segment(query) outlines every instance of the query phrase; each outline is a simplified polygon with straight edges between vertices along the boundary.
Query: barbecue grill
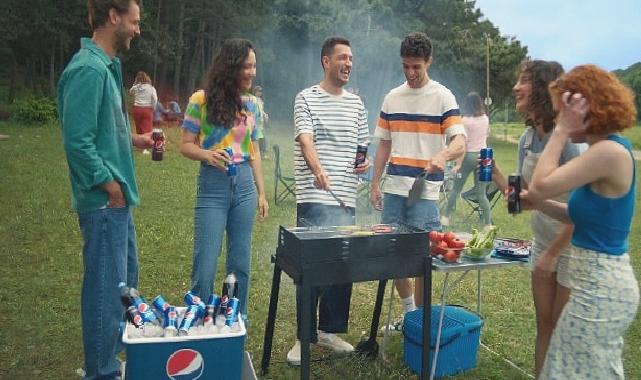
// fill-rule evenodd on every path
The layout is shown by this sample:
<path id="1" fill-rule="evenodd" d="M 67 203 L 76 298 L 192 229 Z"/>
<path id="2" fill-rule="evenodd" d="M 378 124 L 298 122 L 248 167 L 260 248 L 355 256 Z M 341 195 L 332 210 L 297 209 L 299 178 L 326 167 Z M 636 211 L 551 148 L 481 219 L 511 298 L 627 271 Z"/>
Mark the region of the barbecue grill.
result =
<path id="1" fill-rule="evenodd" d="M 366 281 L 379 281 L 369 338 L 356 347 L 357 352 L 373 357 L 378 353 L 376 338 L 385 287 L 388 279 L 424 276 L 424 305 L 431 305 L 431 258 L 428 252 L 428 242 L 426 231 L 403 225 L 377 225 L 370 226 L 292 227 L 280 227 L 276 255 L 271 257 L 274 264 L 274 270 L 261 367 L 264 374 L 268 371 L 271 353 L 281 274 L 284 270 L 302 290 L 301 358 L 301 379 L 309 379 L 310 371 L 310 361 L 309 353 L 311 313 L 311 288 L 317 286 Z M 423 350 L 422 378 L 427 379 L 430 373 L 428 360 L 429 350 Z M 424 329 L 423 346 L 429 347 L 429 329 Z M 423 326 L 430 326 L 430 313 L 424 313 Z"/>

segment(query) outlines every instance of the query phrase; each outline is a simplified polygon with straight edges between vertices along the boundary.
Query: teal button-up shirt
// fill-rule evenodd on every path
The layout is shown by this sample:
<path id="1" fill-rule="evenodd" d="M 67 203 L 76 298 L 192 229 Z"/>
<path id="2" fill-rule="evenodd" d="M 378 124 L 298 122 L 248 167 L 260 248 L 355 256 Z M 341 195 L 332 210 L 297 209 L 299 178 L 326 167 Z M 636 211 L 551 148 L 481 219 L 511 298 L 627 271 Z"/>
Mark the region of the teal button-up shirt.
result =
<path id="1" fill-rule="evenodd" d="M 57 93 L 58 111 L 62 129 L 64 145 L 70 173 L 73 207 L 79 213 L 87 212 L 102 208 L 108 203 L 107 193 L 99 186 L 113 180 L 118 181 L 129 206 L 136 206 L 139 202 L 139 195 L 135 178 L 131 134 L 122 85 L 122 74 L 120 61 L 117 57 L 111 58 L 89 38 L 82 38 L 81 48 L 74 56 L 65 69 L 58 83 Z"/>

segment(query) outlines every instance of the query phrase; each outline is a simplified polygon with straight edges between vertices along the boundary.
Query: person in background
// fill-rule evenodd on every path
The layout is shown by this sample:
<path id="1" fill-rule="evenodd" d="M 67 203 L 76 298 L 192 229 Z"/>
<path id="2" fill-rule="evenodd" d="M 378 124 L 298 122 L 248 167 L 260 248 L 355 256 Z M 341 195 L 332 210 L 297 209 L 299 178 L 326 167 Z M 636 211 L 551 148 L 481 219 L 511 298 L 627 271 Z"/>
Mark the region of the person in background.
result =
<path id="1" fill-rule="evenodd" d="M 630 142 L 618 133 L 635 125 L 636 114 L 633 92 L 621 83 L 614 74 L 593 65 L 580 65 L 550 84 L 550 91 L 557 114 L 556 125 L 534 171 L 531 183 L 525 197 L 535 208 L 560 221 L 574 224 L 570 250 L 569 271 L 570 297 L 561 314 L 552 336 L 539 379 L 624 379 L 623 355 L 623 336 L 635 317 L 639 303 L 639 286 L 630 263 L 628 241 L 635 204 L 636 188 L 635 163 Z M 587 143 L 589 147 L 585 153 L 562 166 L 558 165 L 568 140 Z M 570 191 L 568 203 L 556 201 L 555 197 Z"/>
<path id="2" fill-rule="evenodd" d="M 116 55 L 129 49 L 131 40 L 140 34 L 140 0 L 89 0 L 87 4 L 89 24 L 93 32 L 92 38 L 81 38 L 81 47 L 63 71 L 57 86 L 57 103 L 71 186 L 73 207 L 77 213 L 83 240 L 83 275 L 81 297 L 82 336 L 84 352 L 84 379 L 120 379 L 120 364 L 116 356 L 121 347 L 120 325 L 125 310 L 120 301 L 119 284 L 124 282 L 131 287 L 138 287 L 138 272 L 136 236 L 131 209 L 140 202 L 131 145 L 141 148 L 151 147 L 153 143 L 150 135 L 131 134 L 123 88 L 121 64 Z"/>
<path id="3" fill-rule="evenodd" d="M 169 121 L 174 122 L 182 123 L 183 118 L 183 114 L 180 106 L 176 100 L 172 100 L 167 102 L 167 107 L 164 114 L 165 120 Z"/>
<path id="4" fill-rule="evenodd" d="M 150 77 L 143 71 L 139 71 L 136 75 L 134 83 L 129 91 L 134 97 L 133 116 L 137 134 L 143 134 L 152 132 L 154 116 L 153 114 L 158 102 L 157 94 L 155 88 L 152 86 Z M 143 150 L 143 153 L 150 154 L 149 150 Z"/>
<path id="5" fill-rule="evenodd" d="M 429 77 L 428 71 L 432 61 L 432 43 L 424 33 L 415 32 L 407 35 L 401 43 L 400 52 L 402 68 L 407 81 L 389 92 L 384 99 L 374 136 L 380 138 L 376 152 L 370 199 L 374 208 L 382 211 L 382 224 L 406 224 L 429 231 L 441 231 L 438 203 L 446 162 L 462 156 L 465 151 L 466 137 L 456 99 L 449 89 Z M 413 296 L 410 279 L 398 279 L 394 281 L 403 305 L 404 313 L 415 310 L 422 302 L 422 278 L 416 278 Z M 423 172 L 427 173 L 423 192 L 416 203 L 408 205 L 408 194 L 417 176 Z M 401 332 L 403 317 L 383 329 Z M 387 170 L 383 198 L 379 184 L 386 164 Z M 449 137 L 449 145 L 445 145 L 445 139 Z"/>
<path id="6" fill-rule="evenodd" d="M 200 162 L 194 217 L 194 241 L 191 291 L 205 300 L 211 293 L 217 270 L 217 259 L 220 254 L 225 231 L 227 247 L 226 273 L 234 273 L 238 280 L 239 288 L 240 314 L 247 320 L 252 231 L 257 207 L 260 221 L 267 217 L 268 209 L 261 165 L 260 152 L 256 138 L 256 121 L 260 116 L 255 97 L 249 93 L 256 71 L 256 53 L 252 43 L 245 39 L 234 38 L 226 40 L 215 56 L 207 74 L 205 89 L 197 91 L 190 97 L 182 127 L 181 153 L 189 159 Z M 230 165 L 235 165 L 237 173 L 229 176 L 227 172 Z"/>
<path id="7" fill-rule="evenodd" d="M 253 90 L 253 95 L 257 98 L 259 111 L 261 113 L 261 117 L 259 120 L 259 125 L 257 125 L 257 135 L 261 151 L 262 159 L 268 158 L 266 147 L 267 143 L 266 144 L 265 128 L 268 122 L 269 118 L 268 114 L 265 111 L 264 107 L 263 94 L 263 90 L 261 86 L 255 86 Z"/>
<path id="8" fill-rule="evenodd" d="M 359 97 L 344 90 L 352 69 L 352 54 L 349 40 L 341 37 L 330 37 L 324 41 L 321 51 L 321 63 L 323 70 L 323 78 L 321 82 L 303 90 L 296 96 L 294 108 L 295 132 L 295 148 L 294 152 L 297 212 L 297 225 L 302 227 L 319 226 L 351 225 L 355 224 L 356 193 L 359 174 L 366 172 L 369 165 L 368 160 L 354 168 L 357 146 L 370 143 L 365 109 Z M 338 352 L 351 352 L 355 348 L 335 334 L 347 332 L 352 283 L 312 288 L 311 307 L 311 342 Z M 301 365 L 301 344 L 302 288 L 296 286 L 297 314 L 297 341 L 287 354 L 287 361 L 293 365 Z M 330 189 L 346 204 L 345 208 L 339 206 L 336 199 L 329 194 Z"/>
<path id="9" fill-rule="evenodd" d="M 533 297 L 536 315 L 537 331 L 535 347 L 535 373 L 537 377 L 540 372 L 555 324 L 569 296 L 568 269 L 568 256 L 567 249 L 572 232 L 572 226 L 558 221 L 536 210 L 531 213 L 530 223 L 533 234 L 530 259 L 532 275 L 531 279 Z M 517 110 L 525 120 L 527 126 L 518 143 L 517 160 L 517 170 L 521 175 L 523 189 L 527 189 L 532 180 L 532 175 L 543 150 L 553 132 L 555 115 L 547 85 L 563 73 L 563 67 L 558 63 L 553 61 L 533 60 L 521 63 L 518 80 L 513 89 Z M 559 158 L 559 165 L 563 165 L 579 155 L 582 149 L 580 145 L 567 141 Z M 507 189 L 507 182 L 498 165 L 494 164 L 492 178 L 504 194 Z M 567 194 L 559 194 L 556 199 L 563 200 L 567 199 Z"/>
<path id="10" fill-rule="evenodd" d="M 465 115 L 462 119 L 467 137 L 467 145 L 465 155 L 459 159 L 453 171 L 456 176 L 453 187 L 448 199 L 446 207 L 441 218 L 441 225 L 448 226 L 450 222 L 450 217 L 464 185 L 470 173 L 474 174 L 474 187 L 479 204 L 482 211 L 482 223 L 488 228 L 491 224 L 491 209 L 486 193 L 489 182 L 479 181 L 477 172 L 479 154 L 480 150 L 487 147 L 487 141 L 489 130 L 489 119 L 485 112 L 485 109 L 481 98 L 477 92 L 471 92 L 466 97 L 463 109 Z"/>

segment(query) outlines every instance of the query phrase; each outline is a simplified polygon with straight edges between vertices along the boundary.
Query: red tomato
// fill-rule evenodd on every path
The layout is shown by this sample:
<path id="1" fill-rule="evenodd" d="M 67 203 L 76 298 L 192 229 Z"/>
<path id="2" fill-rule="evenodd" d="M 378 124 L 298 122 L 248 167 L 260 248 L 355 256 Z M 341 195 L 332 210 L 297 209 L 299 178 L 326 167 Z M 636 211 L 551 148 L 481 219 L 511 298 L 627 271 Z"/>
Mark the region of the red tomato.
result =
<path id="1" fill-rule="evenodd" d="M 458 238 L 453 238 L 453 239 L 447 242 L 449 248 L 464 248 L 465 246 L 465 242 L 462 240 Z"/>
<path id="2" fill-rule="evenodd" d="M 437 243 L 441 241 L 442 239 L 441 233 L 440 233 L 437 231 L 430 231 L 429 234 L 429 238 L 431 242 Z"/>
<path id="3" fill-rule="evenodd" d="M 449 247 L 445 241 L 441 241 L 437 243 L 434 243 L 432 246 L 432 252 L 437 255 L 442 255 L 446 253 Z"/>
<path id="4" fill-rule="evenodd" d="M 451 250 L 448 250 L 443 256 L 443 261 L 447 262 L 448 263 L 452 263 L 456 262 L 458 258 L 458 254 L 455 252 Z"/>
<path id="5" fill-rule="evenodd" d="M 452 240 L 456 238 L 456 236 L 453 232 L 449 231 L 445 233 L 444 234 L 442 239 L 447 242 L 449 243 Z"/>

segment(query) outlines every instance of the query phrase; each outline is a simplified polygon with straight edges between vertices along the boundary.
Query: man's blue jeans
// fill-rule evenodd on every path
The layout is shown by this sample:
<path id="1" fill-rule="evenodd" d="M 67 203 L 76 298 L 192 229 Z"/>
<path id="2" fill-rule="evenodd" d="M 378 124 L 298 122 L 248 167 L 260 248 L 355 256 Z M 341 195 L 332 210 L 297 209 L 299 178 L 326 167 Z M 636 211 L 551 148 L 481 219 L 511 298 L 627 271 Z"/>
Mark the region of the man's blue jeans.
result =
<path id="1" fill-rule="evenodd" d="M 383 209 L 381 218 L 381 222 L 385 224 L 405 224 L 428 231 L 441 231 L 442 227 L 440 223 L 440 215 L 437 201 L 433 200 L 419 199 L 416 203 L 411 206 L 407 206 L 407 197 L 388 193 L 384 193 L 383 204 Z"/>
<path id="2" fill-rule="evenodd" d="M 317 310 L 318 312 L 318 329 L 328 333 L 347 333 L 352 287 L 352 283 L 315 287 L 311 288 L 311 343 L 317 343 Z M 346 213 L 342 207 L 313 203 L 299 203 L 297 207 L 297 227 L 355 225 L 355 209 L 350 207 Z M 297 338 L 300 338 L 300 330 L 302 323 L 302 287 L 297 284 L 296 289 L 297 315 Z"/>
<path id="3" fill-rule="evenodd" d="M 192 277 L 192 291 L 206 301 L 212 291 L 217 269 L 217 260 L 221 250 L 223 236 L 226 230 L 227 255 L 226 264 L 226 273 L 233 272 L 238 280 L 239 290 L 240 311 L 246 318 L 249 287 L 249 277 L 251 257 L 251 239 L 257 204 L 257 195 L 252 171 L 249 163 L 237 164 L 237 175 L 229 176 L 214 167 L 202 164 L 200 169 L 194 219 L 194 239 Z"/>
<path id="4" fill-rule="evenodd" d="M 120 301 L 118 283 L 124 282 L 131 287 L 138 287 L 138 269 L 136 245 L 136 236 L 130 206 L 121 208 L 106 208 L 79 214 L 79 223 L 83 239 L 83 260 L 84 272 L 81 296 L 81 311 L 83 343 L 84 347 L 86 379 L 113 379 L 119 374 L 119 363 L 115 356 L 121 347 L 121 338 L 120 323 L 123 319 L 124 309 Z"/>

